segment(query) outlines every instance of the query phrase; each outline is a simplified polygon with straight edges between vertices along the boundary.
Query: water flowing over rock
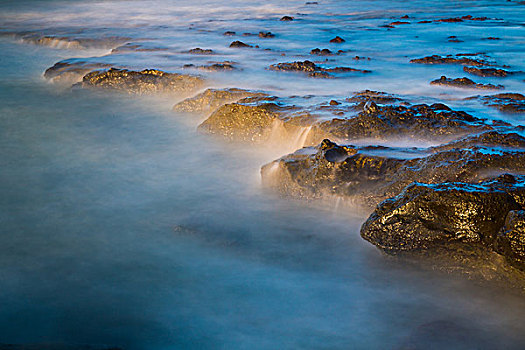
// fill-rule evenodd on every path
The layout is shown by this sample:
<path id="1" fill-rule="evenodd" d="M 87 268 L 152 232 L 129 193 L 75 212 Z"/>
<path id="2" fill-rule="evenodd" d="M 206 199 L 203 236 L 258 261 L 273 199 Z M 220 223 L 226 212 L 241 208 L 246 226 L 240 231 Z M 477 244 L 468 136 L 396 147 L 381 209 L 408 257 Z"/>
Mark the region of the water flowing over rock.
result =
<path id="1" fill-rule="evenodd" d="M 441 76 L 441 78 L 430 82 L 430 84 L 435 85 L 449 86 L 456 87 L 464 88 L 487 89 L 502 89 L 505 87 L 501 85 L 486 84 L 476 83 L 470 79 L 465 77 L 452 79 L 445 76 Z"/>
<path id="2" fill-rule="evenodd" d="M 503 93 L 499 94 L 484 96 L 477 96 L 467 98 L 469 99 L 478 99 L 484 104 L 488 106 L 496 108 L 505 113 L 525 113 L 525 96 L 519 93 Z"/>
<path id="3" fill-rule="evenodd" d="M 76 59 L 68 59 L 56 63 L 44 72 L 44 77 L 54 82 L 60 83 L 71 84 L 81 81 L 84 75 L 96 69 L 108 68 L 112 65 L 102 63 L 92 62 Z"/>
<path id="4" fill-rule="evenodd" d="M 112 68 L 108 70 L 94 71 L 85 75 L 80 85 L 85 88 L 100 88 L 123 91 L 131 93 L 142 94 L 157 93 L 161 92 L 166 93 L 190 93 L 200 88 L 204 85 L 204 80 L 197 76 L 169 73 L 152 69 L 148 69 L 140 71 L 136 71 Z"/>
<path id="5" fill-rule="evenodd" d="M 482 134 L 477 137 L 469 137 L 452 143 L 452 147 L 447 145 L 425 149 L 403 148 L 393 148 L 378 146 L 359 147 L 348 145 L 338 145 L 326 139 L 319 146 L 302 149 L 281 158 L 262 167 L 261 172 L 264 183 L 282 195 L 310 199 L 335 196 L 349 199 L 366 207 L 373 207 L 383 200 L 397 195 L 407 186 L 415 181 L 434 184 L 445 182 L 478 182 L 489 178 L 495 174 L 505 172 L 518 173 L 525 172 L 525 148 L 506 148 L 494 144 L 501 138 L 505 138 L 504 134 L 496 136 L 493 132 L 490 136 Z M 525 146 L 525 138 L 513 133 L 511 145 Z"/>

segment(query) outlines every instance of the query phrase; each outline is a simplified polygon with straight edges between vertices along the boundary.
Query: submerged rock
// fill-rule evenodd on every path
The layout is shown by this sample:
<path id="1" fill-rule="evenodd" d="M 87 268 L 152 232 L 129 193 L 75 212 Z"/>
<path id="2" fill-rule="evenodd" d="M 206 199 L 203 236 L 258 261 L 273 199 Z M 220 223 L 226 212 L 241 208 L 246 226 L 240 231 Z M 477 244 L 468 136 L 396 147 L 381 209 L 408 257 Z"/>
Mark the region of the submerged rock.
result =
<path id="1" fill-rule="evenodd" d="M 72 84 L 81 81 L 84 75 L 96 69 L 107 68 L 111 67 L 111 65 L 97 62 L 92 62 L 76 59 L 68 59 L 56 63 L 44 72 L 44 77 L 54 82 L 68 84 Z"/>
<path id="2" fill-rule="evenodd" d="M 282 21 L 293 21 L 294 19 L 293 17 L 289 16 L 284 16 L 279 20 Z"/>
<path id="3" fill-rule="evenodd" d="M 329 41 L 331 42 L 329 43 L 344 43 L 345 41 L 344 39 L 339 36 L 337 36 Z"/>
<path id="4" fill-rule="evenodd" d="M 210 55 L 214 53 L 213 50 L 209 49 L 194 48 L 189 50 L 188 53 L 193 54 L 206 55 Z"/>
<path id="5" fill-rule="evenodd" d="M 204 80 L 197 76 L 188 75 L 173 73 L 169 73 L 153 69 L 148 69 L 140 71 L 136 71 L 112 68 L 108 70 L 99 70 L 91 72 L 84 76 L 80 86 L 87 88 L 101 88 L 125 91 L 131 93 L 143 94 L 163 92 L 168 93 L 172 92 L 185 93 L 189 93 L 201 88 L 204 84 Z"/>
<path id="6" fill-rule="evenodd" d="M 479 59 L 468 57 L 464 57 L 468 55 L 458 55 L 460 54 L 454 56 L 450 55 L 446 56 L 433 55 L 417 59 L 410 60 L 410 63 L 435 64 L 456 64 L 474 66 L 488 66 L 493 65 L 487 61 L 483 59 L 477 58 Z"/>
<path id="7" fill-rule="evenodd" d="M 469 99 L 478 99 L 484 104 L 488 106 L 496 108 L 503 112 L 508 113 L 525 113 L 525 96 L 519 93 L 502 93 L 500 94 L 491 95 L 485 96 L 477 96 L 467 98 Z"/>
<path id="8" fill-rule="evenodd" d="M 113 36 L 103 37 L 90 37 L 70 35 L 49 35 L 38 32 L 19 32 L 11 34 L 15 36 L 15 37 L 26 43 L 41 45 L 59 48 L 76 49 L 108 49 L 115 48 L 125 43 L 130 40 L 130 38 Z"/>
<path id="9" fill-rule="evenodd" d="M 397 195 L 407 186 L 415 181 L 433 184 L 458 181 L 470 183 L 483 180 L 498 172 L 525 172 L 525 149 L 503 148 L 491 145 L 490 136 L 482 140 L 473 137 L 455 145 L 463 148 L 440 147 L 421 150 L 415 149 L 400 149 L 384 147 L 358 147 L 349 145 L 341 146 L 325 139 L 319 146 L 302 149 L 263 166 L 261 171 L 263 182 L 282 195 L 310 199 L 335 196 L 348 199 L 366 207 L 373 207 L 383 200 Z M 520 146 L 525 144 L 525 139 L 517 134 Z M 491 138 L 497 143 L 497 136 Z"/>
<path id="10" fill-rule="evenodd" d="M 435 85 L 449 86 L 456 87 L 464 88 L 487 89 L 503 89 L 504 87 L 503 85 L 499 85 L 487 84 L 476 83 L 470 79 L 465 77 L 452 79 L 445 76 L 441 76 L 441 78 L 430 82 L 430 84 Z"/>
<path id="11" fill-rule="evenodd" d="M 245 42 L 238 41 L 234 41 L 228 46 L 231 48 L 250 48 L 253 46 L 243 43 Z"/>
<path id="12" fill-rule="evenodd" d="M 226 104 L 238 101 L 247 97 L 255 97 L 257 96 L 262 97 L 267 95 L 263 93 L 234 88 L 230 88 L 226 89 L 208 89 L 201 93 L 193 97 L 185 99 L 185 100 L 174 105 L 173 110 L 177 112 L 196 113 L 207 113 L 215 111 L 219 107 Z"/>

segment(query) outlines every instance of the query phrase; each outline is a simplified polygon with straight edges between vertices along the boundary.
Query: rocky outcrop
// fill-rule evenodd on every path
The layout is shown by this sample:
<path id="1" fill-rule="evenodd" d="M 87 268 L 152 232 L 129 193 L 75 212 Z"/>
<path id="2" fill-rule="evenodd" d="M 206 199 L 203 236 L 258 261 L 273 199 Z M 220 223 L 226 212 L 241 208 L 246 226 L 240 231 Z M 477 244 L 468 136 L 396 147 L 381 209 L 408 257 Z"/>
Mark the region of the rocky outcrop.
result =
<path id="1" fill-rule="evenodd" d="M 525 284 L 523 264 L 525 256 L 525 211 L 525 176 L 516 176 L 505 174 L 494 179 L 476 184 L 460 182 L 433 184 L 414 183 L 405 188 L 400 194 L 381 203 L 363 225 L 361 229 L 361 236 L 385 252 L 392 254 L 404 254 L 408 253 L 432 259 L 437 265 L 486 279 L 501 279 L 524 288 Z"/>
<path id="2" fill-rule="evenodd" d="M 277 133 L 280 138 L 302 138 L 300 145 L 315 145 L 325 138 L 344 141 L 352 141 L 366 139 L 384 140 L 395 138 L 410 138 L 416 140 L 434 140 L 449 139 L 460 135 L 492 129 L 493 125 L 487 125 L 484 120 L 476 118 L 462 111 L 455 111 L 442 104 L 405 106 L 389 104 L 392 103 L 409 104 L 396 97 L 385 93 L 369 91 L 363 91 L 341 102 L 334 101 L 318 104 L 310 105 L 307 98 L 285 98 L 269 97 L 243 100 L 219 107 L 204 124 L 201 130 L 211 133 L 226 136 L 229 140 L 247 141 L 251 139 L 244 137 L 238 138 L 238 129 L 243 130 L 243 135 L 250 127 L 254 128 L 253 133 L 266 136 L 255 138 L 260 142 Z M 261 115 L 271 116 L 271 120 L 260 125 L 252 121 L 259 119 Z M 267 114 L 270 105 L 273 113 Z M 303 133 L 299 137 L 296 133 Z"/>
<path id="3" fill-rule="evenodd" d="M 26 43 L 41 45 L 59 48 L 76 49 L 111 49 L 119 46 L 130 40 L 130 38 L 113 36 L 103 37 L 88 37 L 76 35 L 49 35 L 39 32 L 16 32 L 11 33 L 14 37 Z"/>
<path id="4" fill-rule="evenodd" d="M 92 62 L 76 59 L 68 59 L 56 63 L 44 72 L 44 77 L 54 82 L 68 84 L 72 84 L 81 81 L 84 75 L 94 70 L 110 67 L 112 65 L 96 62 Z"/>
<path id="5" fill-rule="evenodd" d="M 228 88 L 226 89 L 208 89 L 201 93 L 193 97 L 184 100 L 174 105 L 173 110 L 177 112 L 193 113 L 197 113 L 201 114 L 213 112 L 219 107 L 226 104 L 238 101 L 247 97 L 262 97 L 267 96 L 266 94 L 259 92 L 234 88 Z"/>
<path id="6" fill-rule="evenodd" d="M 478 99 L 484 104 L 488 106 L 496 108 L 503 112 L 508 113 L 525 113 L 525 96 L 519 93 L 502 93 L 500 94 L 491 95 L 485 96 L 477 96 L 467 98 L 469 99 Z"/>
<path id="7" fill-rule="evenodd" d="M 91 72 L 84 76 L 80 85 L 82 88 L 101 88 L 122 91 L 139 94 L 161 93 L 190 93 L 201 88 L 204 84 L 204 80 L 197 76 L 169 73 L 153 69 L 148 69 L 140 71 L 136 71 L 112 68 L 108 70 L 99 70 Z"/>
<path id="8" fill-rule="evenodd" d="M 476 58 L 469 57 L 472 55 L 461 55 L 459 54 L 454 56 L 453 55 L 441 56 L 437 55 L 427 56 L 422 58 L 410 60 L 410 63 L 435 64 L 456 64 L 472 66 L 488 66 L 493 65 L 483 58 L 475 57 Z"/>
<path id="9" fill-rule="evenodd" d="M 512 72 L 504 69 L 494 68 L 487 68 L 467 67 L 463 67 L 463 70 L 468 73 L 478 76 L 483 77 L 506 77 L 513 74 L 516 74 L 516 72 Z"/>
<path id="10" fill-rule="evenodd" d="M 435 85 L 448 86 L 464 88 L 485 89 L 493 90 L 498 89 L 502 89 L 505 87 L 501 85 L 486 84 L 476 83 L 470 79 L 465 77 L 452 79 L 445 76 L 441 76 L 441 78 L 430 82 L 430 84 Z"/>
<path id="11" fill-rule="evenodd" d="M 328 78 L 334 76 L 329 73 L 359 72 L 362 73 L 371 73 L 371 71 L 358 69 L 347 67 L 341 67 L 325 68 L 318 65 L 310 61 L 306 60 L 307 61 L 298 61 L 287 63 L 279 63 L 270 65 L 269 70 L 283 71 L 304 72 L 309 74 L 307 75 L 311 77 L 322 78 Z M 321 50 L 318 51 L 312 50 L 312 54 L 323 54 Z M 324 54 L 329 54 L 328 50 L 326 48 Z"/>
<path id="12" fill-rule="evenodd" d="M 525 149 L 507 148 L 492 144 L 505 136 L 486 135 L 477 137 L 468 137 L 455 143 L 456 147 L 451 148 L 445 146 L 426 149 L 402 148 L 391 148 L 378 146 L 366 147 L 359 147 L 348 145 L 341 146 L 325 139 L 319 146 L 302 149 L 281 158 L 262 167 L 261 174 L 264 183 L 282 195 L 312 199 L 332 196 L 346 198 L 365 207 L 373 207 L 383 200 L 397 195 L 407 186 L 415 181 L 432 184 L 447 182 L 458 182 L 475 183 L 491 177 L 496 173 L 509 172 L 516 173 L 525 172 Z M 525 144 L 525 139 L 514 133 L 512 145 L 516 144 L 521 145 Z"/>

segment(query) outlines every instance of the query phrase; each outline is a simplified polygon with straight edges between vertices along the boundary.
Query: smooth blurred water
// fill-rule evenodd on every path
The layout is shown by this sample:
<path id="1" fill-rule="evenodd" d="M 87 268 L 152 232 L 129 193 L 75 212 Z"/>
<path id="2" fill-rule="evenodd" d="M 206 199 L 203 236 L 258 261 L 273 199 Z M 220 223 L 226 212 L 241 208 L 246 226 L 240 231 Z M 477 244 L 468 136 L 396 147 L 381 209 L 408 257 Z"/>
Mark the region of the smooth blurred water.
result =
<path id="1" fill-rule="evenodd" d="M 82 56 L 85 52 L 32 46 L 5 39 L 0 40 L 0 336 L 0 343 L 52 343 L 118 346 L 128 349 L 300 349 L 399 349 L 403 348 L 520 349 L 525 345 L 525 301 L 521 295 L 396 263 L 359 238 L 359 228 L 366 215 L 348 208 L 278 199 L 263 192 L 259 184 L 259 166 L 282 154 L 280 150 L 225 144 L 194 131 L 199 121 L 169 112 L 174 100 L 67 90 L 42 80 L 41 73 L 60 59 Z M 51 10 L 56 11 L 56 26 L 64 22 L 99 28 L 117 18 L 130 27 L 143 21 L 149 26 L 144 35 L 164 35 L 151 26 L 172 20 L 172 12 L 158 10 L 166 2 L 27 2 L 3 3 L 2 21 L 14 27 L 50 25 Z M 218 19 L 229 14 L 234 20 L 252 13 L 255 19 L 245 21 L 255 29 L 267 14 L 306 11 L 301 1 L 278 4 L 254 4 L 258 12 L 238 1 L 215 9 Z M 275 79 L 275 74 L 263 70 L 244 83 L 259 89 L 270 81 L 284 91 L 329 93 L 330 82 L 299 84 L 308 79 Z M 204 21 L 211 12 L 195 13 L 176 2 L 171 9 Z M 370 82 L 344 82 L 332 85 L 339 94 Z M 212 37 L 186 45 L 186 49 L 217 41 Z M 345 2 L 351 12 L 369 2 Z M 387 87 L 401 91 L 401 82 L 388 81 Z M 338 10 L 338 2 L 328 2 L 325 12 Z M 411 5 L 414 11 L 429 2 L 417 1 Z M 456 2 L 444 2 L 455 14 Z M 188 20 L 175 16 L 181 28 Z M 207 9 L 216 2 L 198 4 Z M 227 85 L 231 76 L 217 82 Z M 140 61 L 140 55 L 127 59 Z"/>

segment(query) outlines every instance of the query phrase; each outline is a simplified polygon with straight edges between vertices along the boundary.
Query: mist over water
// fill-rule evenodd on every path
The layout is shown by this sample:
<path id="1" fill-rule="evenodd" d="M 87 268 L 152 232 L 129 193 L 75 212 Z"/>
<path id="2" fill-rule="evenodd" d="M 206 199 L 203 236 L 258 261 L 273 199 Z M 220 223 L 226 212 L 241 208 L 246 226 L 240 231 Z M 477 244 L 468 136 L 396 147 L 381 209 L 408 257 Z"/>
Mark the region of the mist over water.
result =
<path id="1" fill-rule="evenodd" d="M 285 200 L 264 192 L 260 185 L 259 167 L 284 154 L 283 148 L 228 144 L 195 131 L 200 120 L 169 111 L 179 97 L 141 97 L 66 89 L 43 80 L 41 72 L 60 60 L 73 57 L 176 71 L 190 58 L 174 53 L 196 47 L 211 48 L 241 63 L 244 71 L 214 75 L 215 85 L 265 89 L 284 95 L 313 93 L 329 96 L 347 96 L 350 92 L 368 88 L 439 99 L 444 96 L 426 83 L 437 76 L 425 67 L 411 67 L 389 59 L 378 33 L 362 34 L 358 26 L 371 22 L 381 24 L 390 16 L 403 16 L 398 2 L 345 1 L 345 9 L 336 1 L 323 3 L 321 10 L 306 6 L 303 1 L 256 3 L 181 2 L 149 1 L 39 1 L 1 2 L 3 29 L 71 33 L 73 28 L 90 38 L 104 35 L 127 36 L 170 48 L 148 58 L 141 52 L 104 57 L 108 49 L 70 50 L 30 45 L 2 37 L 0 44 L 0 344 L 64 344 L 71 348 L 86 344 L 99 348 L 117 346 L 126 349 L 295 349 L 299 348 L 356 349 L 521 349 L 525 343 L 525 298 L 517 293 L 400 263 L 385 256 L 359 236 L 359 229 L 368 214 L 339 202 L 313 203 Z M 348 34 L 360 33 L 352 45 L 356 55 L 375 55 L 371 63 L 351 62 L 351 56 L 338 58 L 337 64 L 371 68 L 388 67 L 383 72 L 353 79 L 313 80 L 298 76 L 277 80 L 277 73 L 259 69 L 267 64 L 267 56 L 246 63 L 251 54 L 225 49 L 229 37 L 220 42 L 206 31 L 224 32 L 229 29 L 256 33 L 264 28 L 282 36 L 266 44 L 278 53 L 261 53 L 283 62 L 293 58 L 279 56 L 284 49 L 289 56 L 319 46 L 319 28 L 327 28 L 321 42 L 331 39 L 340 27 Z M 482 115 L 501 117 L 498 113 L 459 99 L 474 93 L 456 90 L 448 103 Z M 429 43 L 405 53 L 411 57 L 442 53 L 443 49 L 427 50 L 444 32 L 428 33 Z M 281 28 L 277 19 L 284 14 L 306 13 L 301 27 Z M 523 61 L 502 43 L 496 58 L 524 70 Z M 494 29 L 515 44 L 522 40 L 523 25 Z M 431 1 L 412 1 L 405 10 L 436 15 Z M 466 14 L 456 1 L 443 1 L 443 17 Z M 496 16 L 519 22 L 521 16 L 498 4 Z M 493 1 L 478 1 L 468 14 L 483 16 Z M 407 82 L 395 78 L 411 70 L 419 72 Z M 307 129 L 298 134 L 295 147 L 303 145 Z M 473 35 L 484 29 L 472 25 L 464 35 Z M 522 89 L 524 83 L 509 81 L 509 88 Z M 298 34 L 295 44 L 290 46 L 285 39 Z M 461 68 L 442 67 L 452 72 Z"/>

